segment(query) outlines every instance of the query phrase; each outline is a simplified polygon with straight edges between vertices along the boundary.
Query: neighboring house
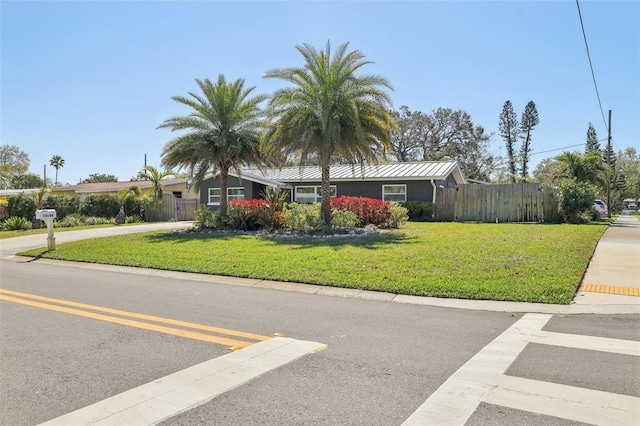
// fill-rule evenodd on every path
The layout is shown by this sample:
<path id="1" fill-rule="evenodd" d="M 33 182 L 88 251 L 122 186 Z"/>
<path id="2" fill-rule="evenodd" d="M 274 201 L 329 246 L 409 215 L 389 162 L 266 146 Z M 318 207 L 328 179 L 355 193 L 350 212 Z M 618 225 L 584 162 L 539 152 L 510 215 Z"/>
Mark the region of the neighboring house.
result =
<path id="1" fill-rule="evenodd" d="M 429 162 L 389 163 L 373 165 L 331 165 L 330 173 L 332 197 L 347 196 L 359 196 L 397 202 L 416 201 L 436 203 L 436 187 L 452 187 L 466 182 L 456 161 L 452 161 Z M 241 169 L 239 173 L 229 173 L 227 194 L 228 200 L 261 198 L 261 194 L 267 186 L 283 189 L 289 191 L 288 201 L 307 203 L 320 201 L 321 172 L 319 166 L 306 166 L 263 169 Z M 210 206 L 214 211 L 218 208 L 220 200 L 220 179 L 218 175 L 203 181 L 200 188 L 200 204 Z"/>
<path id="2" fill-rule="evenodd" d="M 123 188 L 129 188 L 133 186 L 138 186 L 143 194 L 151 193 L 153 189 L 151 181 L 126 181 L 124 182 L 86 183 L 82 184 L 60 186 L 51 188 L 51 193 L 58 195 L 79 195 L 84 196 L 92 194 L 116 194 Z M 191 186 L 189 179 L 167 179 L 162 181 L 163 191 L 163 196 L 173 195 L 177 198 L 197 198 L 197 195 Z"/>

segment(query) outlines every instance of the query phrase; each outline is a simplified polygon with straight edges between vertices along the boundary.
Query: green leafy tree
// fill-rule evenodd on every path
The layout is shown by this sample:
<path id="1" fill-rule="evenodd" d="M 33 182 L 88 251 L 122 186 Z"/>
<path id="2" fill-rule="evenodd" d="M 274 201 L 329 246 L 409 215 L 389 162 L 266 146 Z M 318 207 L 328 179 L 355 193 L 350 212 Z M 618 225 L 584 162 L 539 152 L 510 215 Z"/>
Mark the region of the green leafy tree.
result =
<path id="1" fill-rule="evenodd" d="M 352 164 L 363 164 L 377 161 L 378 154 L 389 148 L 389 131 L 394 125 L 389 111 L 391 100 L 385 89 L 393 90 L 391 83 L 384 77 L 373 74 L 355 75 L 361 68 L 370 63 L 359 50 L 347 51 L 348 43 L 341 44 L 333 54 L 328 41 L 324 51 L 319 51 L 307 43 L 295 46 L 306 62 L 300 67 L 280 68 L 269 70 L 264 77 L 283 79 L 293 85 L 275 91 L 270 100 L 268 110 L 272 123 L 266 134 L 266 143 L 270 150 L 283 153 L 285 157 L 298 154 L 303 165 L 310 156 L 317 159 L 321 172 L 321 210 L 324 223 L 329 226 L 331 222 L 330 191 L 330 166 L 333 160 L 343 160 Z"/>
<path id="2" fill-rule="evenodd" d="M 589 121 L 586 137 L 585 153 L 594 151 L 601 152 L 601 149 L 596 130 L 593 124 Z"/>
<path id="3" fill-rule="evenodd" d="M 511 101 L 507 100 L 504 104 L 499 119 L 499 133 L 505 142 L 507 150 L 507 157 L 509 168 L 510 178 L 513 183 L 515 183 L 517 174 L 515 151 L 515 145 L 518 139 L 520 133 L 520 129 L 516 114 L 515 113 Z"/>
<path id="4" fill-rule="evenodd" d="M 491 135 L 486 134 L 482 126 L 474 125 L 469 114 L 461 110 L 453 110 L 449 108 L 438 108 L 428 114 L 417 111 L 412 111 L 406 106 L 402 106 L 399 111 L 393 111 L 392 116 L 398 127 L 390 132 L 391 155 L 401 162 L 414 161 L 430 161 L 446 159 L 451 159 L 457 161 L 464 175 L 469 178 L 485 180 L 489 180 L 489 176 L 493 173 L 498 161 L 497 157 L 489 152 L 488 145 Z"/>
<path id="5" fill-rule="evenodd" d="M 232 83 L 228 83 L 223 75 L 219 75 L 217 82 L 213 82 L 208 79 L 196 80 L 202 94 L 189 93 L 189 97 L 175 96 L 171 99 L 192 108 L 192 112 L 186 116 L 174 116 L 164 121 L 158 128 L 168 128 L 174 131 L 188 131 L 165 144 L 162 153 L 162 164 L 169 168 L 186 168 L 193 173 L 194 188 L 198 190 L 203 180 L 210 174 L 211 170 L 220 174 L 220 216 L 227 217 L 227 202 L 228 174 L 231 169 L 238 169 L 241 165 L 260 164 L 262 160 L 260 149 L 261 111 L 258 105 L 267 98 L 263 95 L 250 96 L 255 87 L 244 89 L 245 79 L 239 79 Z"/>
<path id="6" fill-rule="evenodd" d="M 563 164 L 555 158 L 545 158 L 537 165 L 533 172 L 534 179 L 541 184 L 551 186 L 557 186 L 561 181 L 563 174 Z"/>
<path id="7" fill-rule="evenodd" d="M 153 198 L 155 202 L 161 202 L 163 197 L 163 191 L 162 180 L 166 177 L 176 175 L 172 170 L 161 171 L 151 166 L 146 165 L 144 169 L 139 176 L 152 182 L 152 186 Z"/>
<path id="8" fill-rule="evenodd" d="M 54 167 L 56 172 L 55 175 L 55 181 L 54 185 L 58 187 L 58 172 L 60 168 L 64 167 L 65 161 L 62 157 L 58 155 L 54 155 L 51 159 L 50 161 L 50 165 Z"/>
<path id="9" fill-rule="evenodd" d="M 81 184 L 86 183 L 101 183 L 114 182 L 118 182 L 118 178 L 114 175 L 106 174 L 93 173 L 95 174 L 90 174 L 88 178 L 85 179 L 80 182 Z"/>
<path id="10" fill-rule="evenodd" d="M 625 178 L 623 198 L 630 198 L 636 200 L 640 199 L 640 157 L 635 148 L 627 148 L 619 154 L 617 163 L 618 163 L 621 173 Z"/>
<path id="11" fill-rule="evenodd" d="M 533 101 L 529 101 L 525 107 L 522 115 L 520 124 L 522 135 L 522 143 L 520 151 L 521 171 L 521 177 L 524 178 L 528 177 L 528 164 L 530 160 L 531 146 L 531 133 L 535 127 L 539 124 L 539 117 L 537 109 Z"/>
<path id="12" fill-rule="evenodd" d="M 17 175 L 12 178 L 11 183 L 11 188 L 16 189 L 24 189 L 41 188 L 45 186 L 43 181 L 41 177 L 33 173 L 24 173 L 26 174 Z"/>
<path id="13" fill-rule="evenodd" d="M 10 187 L 12 179 L 17 176 L 27 173 L 30 163 L 28 154 L 24 152 L 17 146 L 5 144 L 0 146 L 0 189 L 6 189 Z"/>

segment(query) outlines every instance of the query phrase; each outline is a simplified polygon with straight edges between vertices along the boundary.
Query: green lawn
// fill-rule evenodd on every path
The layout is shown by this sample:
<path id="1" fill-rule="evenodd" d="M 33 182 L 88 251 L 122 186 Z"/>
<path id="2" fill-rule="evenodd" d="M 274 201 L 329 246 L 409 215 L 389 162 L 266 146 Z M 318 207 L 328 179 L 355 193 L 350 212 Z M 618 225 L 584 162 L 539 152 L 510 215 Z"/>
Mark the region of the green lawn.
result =
<path id="1" fill-rule="evenodd" d="M 598 239 L 607 227 L 606 223 L 587 225 L 410 223 L 404 229 L 365 237 L 278 239 L 232 234 L 173 233 L 164 231 L 80 241 L 58 245 L 55 251 L 33 250 L 23 254 L 48 258 L 256 278 L 372 290 L 404 294 L 455 298 L 504 300 L 566 304 L 570 303 L 585 271 Z"/>
<path id="2" fill-rule="evenodd" d="M 0 231 L 0 239 L 10 238 L 30 235 L 39 234 L 45 234 L 48 232 L 47 229 L 46 222 L 42 228 L 38 229 L 20 230 L 4 230 Z M 123 226 L 124 225 L 106 224 L 99 225 L 91 225 L 74 227 L 56 228 L 54 230 L 55 233 L 61 232 L 90 229 L 119 226 Z"/>

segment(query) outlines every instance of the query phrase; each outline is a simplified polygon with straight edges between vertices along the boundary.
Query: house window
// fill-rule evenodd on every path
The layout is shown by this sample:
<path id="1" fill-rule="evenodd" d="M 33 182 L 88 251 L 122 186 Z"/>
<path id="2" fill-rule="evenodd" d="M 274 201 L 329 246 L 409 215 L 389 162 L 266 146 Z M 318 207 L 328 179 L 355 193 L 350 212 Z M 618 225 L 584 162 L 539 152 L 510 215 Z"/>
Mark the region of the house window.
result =
<path id="1" fill-rule="evenodd" d="M 180 198 L 181 200 L 182 196 L 182 192 L 180 191 L 173 191 L 172 193 L 175 198 Z"/>
<path id="2" fill-rule="evenodd" d="M 382 199 L 385 201 L 391 201 L 400 203 L 401 202 L 406 202 L 406 185 L 402 184 L 396 185 L 382 185 Z"/>
<path id="3" fill-rule="evenodd" d="M 244 199 L 244 187 L 233 187 L 231 188 L 227 188 L 227 200 L 229 201 L 237 199 Z M 218 205 L 220 202 L 220 196 L 221 192 L 220 188 L 209 188 L 208 205 Z"/>
<path id="4" fill-rule="evenodd" d="M 306 203 L 321 202 L 321 186 L 299 186 L 295 188 L 295 201 L 299 203 Z M 331 184 L 330 189 L 330 197 L 336 197 L 336 186 Z"/>

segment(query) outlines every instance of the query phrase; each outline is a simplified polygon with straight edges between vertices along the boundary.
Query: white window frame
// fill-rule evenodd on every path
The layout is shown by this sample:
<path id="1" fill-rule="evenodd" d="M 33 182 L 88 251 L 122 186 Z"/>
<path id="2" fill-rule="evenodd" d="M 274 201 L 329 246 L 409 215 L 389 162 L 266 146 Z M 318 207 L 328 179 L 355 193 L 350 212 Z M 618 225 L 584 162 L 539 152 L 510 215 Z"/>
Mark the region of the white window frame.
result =
<path id="1" fill-rule="evenodd" d="M 388 184 L 386 185 L 382 185 L 382 200 L 385 201 L 391 201 L 400 203 L 401 202 L 406 202 L 407 200 L 407 185 L 405 184 Z M 385 190 L 388 187 L 403 187 L 404 189 L 404 193 L 395 192 L 393 193 L 386 193 Z M 389 200 L 387 198 L 387 196 L 396 196 L 398 195 L 403 195 L 403 199 L 401 200 L 395 200 L 397 199 Z"/>
<path id="2" fill-rule="evenodd" d="M 321 202 L 321 186 L 309 185 L 303 185 L 301 186 L 296 186 L 294 189 L 294 202 L 301 203 L 306 203 Z M 313 194 L 304 194 L 303 198 L 308 200 L 302 201 L 298 199 L 298 188 L 313 188 L 314 190 Z M 330 185 L 330 193 L 334 195 L 330 195 L 331 198 L 335 198 L 337 193 L 337 189 L 336 185 Z M 313 200 L 311 201 L 311 197 Z"/>
<path id="3" fill-rule="evenodd" d="M 244 199 L 245 197 L 244 193 L 245 187 L 227 187 L 227 201 L 239 199 Z M 220 194 L 221 192 L 219 187 L 217 188 L 208 188 L 208 200 L 207 205 L 220 205 Z M 242 194 L 229 194 L 233 190 L 242 190 Z M 217 191 L 219 195 L 213 195 L 213 191 Z M 219 201 L 211 201 L 216 198 Z"/>

